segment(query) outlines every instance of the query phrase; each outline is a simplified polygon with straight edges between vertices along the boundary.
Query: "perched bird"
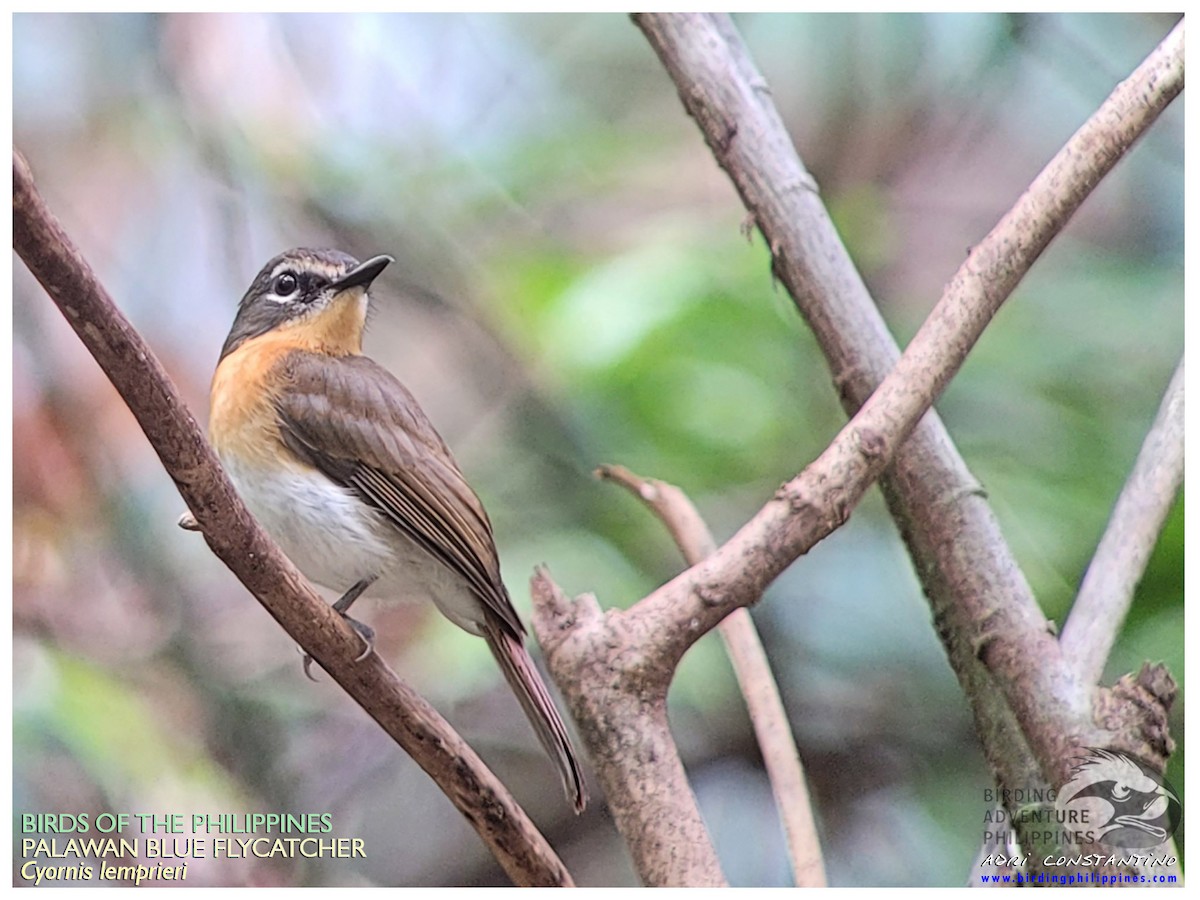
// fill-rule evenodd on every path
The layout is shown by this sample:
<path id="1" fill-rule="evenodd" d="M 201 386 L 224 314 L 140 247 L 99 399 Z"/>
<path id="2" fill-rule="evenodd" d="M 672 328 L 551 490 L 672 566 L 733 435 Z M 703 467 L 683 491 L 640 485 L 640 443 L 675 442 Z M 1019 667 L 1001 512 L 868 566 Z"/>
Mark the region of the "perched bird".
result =
<path id="1" fill-rule="evenodd" d="M 248 508 L 298 568 L 312 581 L 343 593 L 334 606 L 363 637 L 369 655 L 373 631 L 346 615 L 358 596 L 431 601 L 456 625 L 485 639 L 548 754 L 558 765 L 569 801 L 581 812 L 587 799 L 581 771 L 563 722 L 523 643 L 525 631 L 502 580 L 490 520 L 447 447 L 409 391 L 388 371 L 361 353 L 371 284 L 393 259 L 382 255 L 361 263 L 345 253 L 323 249 L 293 249 L 270 260 L 256 276 L 239 305 L 212 381 L 209 431 L 212 444 Z"/>

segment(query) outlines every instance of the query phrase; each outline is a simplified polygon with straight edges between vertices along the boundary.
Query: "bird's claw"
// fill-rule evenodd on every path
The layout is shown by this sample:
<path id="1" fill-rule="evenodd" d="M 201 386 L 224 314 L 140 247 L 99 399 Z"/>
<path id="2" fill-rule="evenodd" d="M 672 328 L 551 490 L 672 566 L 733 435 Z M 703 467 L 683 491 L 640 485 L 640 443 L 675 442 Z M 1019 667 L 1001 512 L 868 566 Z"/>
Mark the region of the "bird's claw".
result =
<path id="1" fill-rule="evenodd" d="M 347 622 L 360 638 L 363 642 L 364 648 L 361 654 L 355 658 L 355 662 L 360 662 L 367 658 L 374 650 L 375 633 L 373 628 L 347 615 L 343 614 L 343 618 Z"/>
<path id="2" fill-rule="evenodd" d="M 363 650 L 355 659 L 356 663 L 365 660 L 374 650 L 375 633 L 373 628 L 344 613 L 340 613 L 346 622 L 363 642 Z M 311 666 L 314 660 L 311 654 L 305 652 L 302 664 L 305 676 L 311 681 L 315 682 L 318 680 L 311 674 Z"/>
<path id="3" fill-rule="evenodd" d="M 310 668 L 314 660 L 311 654 L 305 653 L 302 664 L 304 674 L 309 680 L 315 683 L 317 680 L 312 674 Z"/>

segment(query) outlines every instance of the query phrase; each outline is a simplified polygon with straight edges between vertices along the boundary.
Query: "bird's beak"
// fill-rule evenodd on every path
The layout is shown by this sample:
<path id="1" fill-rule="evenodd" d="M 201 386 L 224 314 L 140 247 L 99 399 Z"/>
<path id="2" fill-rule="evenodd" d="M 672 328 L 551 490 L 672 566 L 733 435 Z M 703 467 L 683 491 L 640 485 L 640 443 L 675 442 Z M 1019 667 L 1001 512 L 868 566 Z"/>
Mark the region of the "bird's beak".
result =
<path id="1" fill-rule="evenodd" d="M 380 255 L 361 263 L 330 285 L 334 293 L 339 293 L 354 287 L 368 287 L 373 281 L 394 259 L 387 255 Z"/>

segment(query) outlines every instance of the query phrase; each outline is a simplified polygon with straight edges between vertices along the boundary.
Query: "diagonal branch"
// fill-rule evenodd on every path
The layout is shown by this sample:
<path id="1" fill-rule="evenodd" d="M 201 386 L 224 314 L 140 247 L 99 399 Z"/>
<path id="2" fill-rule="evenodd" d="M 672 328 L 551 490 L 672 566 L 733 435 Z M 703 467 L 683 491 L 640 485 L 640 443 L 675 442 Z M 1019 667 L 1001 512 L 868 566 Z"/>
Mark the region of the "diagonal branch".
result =
<path id="1" fill-rule="evenodd" d="M 1085 685 L 1099 683 L 1107 659 L 1131 605 L 1135 592 L 1184 477 L 1184 361 L 1181 360 L 1169 385 L 1157 415 L 1117 501 L 1110 520 L 1090 564 L 1060 638 L 1063 651 Z"/>
<path id="2" fill-rule="evenodd" d="M 1085 686 L 1099 683 L 1107 660 L 1133 600 L 1134 591 L 1143 574 L 1167 516 L 1181 486 L 1184 474 L 1184 362 L 1182 358 L 1163 397 L 1157 416 L 1146 437 L 1086 573 L 1060 639 L 1063 652 Z M 1144 683 L 1155 684 L 1145 669 L 1138 678 Z M 1179 875 L 1178 864 L 1169 868 Z"/>
<path id="3" fill-rule="evenodd" d="M 897 362 L 898 350 L 843 247 L 736 31 L 727 16 L 641 14 L 634 18 L 658 54 L 720 165 L 727 171 L 771 248 L 774 270 L 808 320 L 829 362 L 851 420 L 819 458 L 785 486 L 727 544 L 629 609 L 601 613 L 593 600 L 566 601 L 541 571 L 534 579 L 535 625 L 557 683 L 568 699 L 643 880 L 652 884 L 720 883 L 720 872 L 666 726 L 665 688 L 683 651 L 736 607 L 750 605 L 783 569 L 844 521 L 869 485 L 892 463 L 882 487 L 933 606 L 935 625 L 974 710 L 977 728 L 1000 786 L 1024 787 L 1042 778 L 1058 786 L 1068 779 L 1075 746 L 1094 741 L 1124 747 L 1139 741 L 1133 714 L 1119 734 L 1102 733 L 1075 701 L 1082 693 L 987 505 L 935 413 L 922 416 L 961 363 L 988 320 L 1090 191 L 1183 87 L 1183 25 L 1179 26 L 1074 136 L 991 233 L 972 250 L 929 318 Z M 688 843 L 686 854 L 656 846 L 654 828 L 663 823 Z"/>
<path id="4" fill-rule="evenodd" d="M 747 705 L 784 828 L 796 884 L 802 887 L 824 887 L 826 883 L 824 864 L 804 772 L 779 692 L 756 628 L 747 608 L 736 609 L 717 626 Z M 667 526 L 689 565 L 694 565 L 714 551 L 717 546 L 708 528 L 689 498 L 679 487 L 654 479 L 643 479 L 623 467 L 605 465 L 596 470 L 597 476 L 616 482 L 642 500 Z"/>
<path id="5" fill-rule="evenodd" d="M 467 744 L 427 702 L 397 677 L 377 654 L 355 663 L 362 642 L 314 591 L 253 520 L 229 482 L 196 423 L 152 351 L 117 308 L 38 193 L 27 163 L 14 147 L 14 248 L 57 306 L 128 405 L 198 523 L 210 547 L 299 645 L 312 655 L 331 676 L 425 770 L 474 827 L 509 876 L 520 885 L 570 885 L 570 875 L 526 814 Z"/>
<path id="6" fill-rule="evenodd" d="M 907 349 L 825 452 L 716 554 L 649 596 L 630 614 L 698 622 L 699 629 L 656 628 L 646 651 L 674 656 L 735 606 L 752 602 L 779 572 L 840 523 L 959 366 L 1001 304 L 1095 186 L 1183 87 L 1183 27 L 1181 23 L 1165 41 L 1072 137 L 989 234 L 973 248 Z M 730 173 L 771 245 L 776 272 L 813 319 L 828 319 L 828 310 L 812 300 L 814 239 L 840 243 L 828 224 L 814 233 L 797 222 L 828 222 L 787 134 L 728 17 L 696 15 L 640 15 L 635 17 L 678 85 L 686 107 L 700 125 L 717 160 Z M 1082 693 L 1014 561 L 1001 558 L 1000 582 L 1012 586 L 1006 597 L 986 588 L 992 575 L 983 565 L 964 578 L 985 580 L 978 590 L 956 590 L 947 598 L 958 641 L 964 641 L 995 677 L 1047 776 L 1061 785 L 1070 777 L 1070 742 L 1092 732 L 1087 711 L 1070 705 Z M 857 336 L 849 329 L 835 343 L 861 365 L 864 354 L 852 343 Z M 858 387 L 854 367 L 834 368 L 845 389 Z M 1008 554 L 993 520 L 990 552 Z M 992 519 L 980 500 L 976 518 Z M 1027 665 L 1032 652 L 1040 664 Z"/>

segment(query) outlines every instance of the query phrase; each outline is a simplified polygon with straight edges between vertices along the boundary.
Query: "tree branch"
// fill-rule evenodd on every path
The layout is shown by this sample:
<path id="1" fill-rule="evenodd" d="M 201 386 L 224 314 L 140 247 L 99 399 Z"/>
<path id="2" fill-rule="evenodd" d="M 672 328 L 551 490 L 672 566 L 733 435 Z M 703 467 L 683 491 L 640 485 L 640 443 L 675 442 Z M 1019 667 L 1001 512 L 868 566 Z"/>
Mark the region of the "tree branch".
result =
<path id="1" fill-rule="evenodd" d="M 14 248 L 57 306 L 128 405 L 197 521 L 210 547 L 288 633 L 425 770 L 472 825 L 511 878 L 520 885 L 571 885 L 570 875 L 526 814 L 467 744 L 424 699 L 403 683 L 376 653 L 357 663 L 362 641 L 312 588 L 256 524 L 229 482 L 196 423 L 153 352 L 117 308 L 37 191 L 28 165 L 14 147 L 13 160 Z"/>
<path id="2" fill-rule="evenodd" d="M 593 596 L 585 595 L 570 601 L 542 567 L 531 578 L 534 627 L 548 666 L 570 709 L 601 784 L 612 816 L 632 855 L 635 870 L 646 886 L 726 887 L 710 836 L 697 807 L 669 728 L 665 702 L 671 670 L 658 668 L 655 661 L 640 652 L 641 633 L 625 630 L 625 619 L 619 610 L 601 611 Z"/>
<path id="3" fill-rule="evenodd" d="M 902 358 L 838 237 L 736 31 L 726 16 L 645 14 L 634 16 L 679 89 L 680 97 L 768 241 L 774 269 L 815 331 L 852 419 L 820 457 L 788 484 L 723 547 L 631 608 L 602 614 L 591 599 L 570 604 L 535 581 L 535 628 L 596 763 L 618 825 L 630 844 L 643 879 L 652 884 L 686 884 L 696 862 L 706 876 L 720 875 L 708 846 L 680 861 L 634 847 L 661 821 L 697 842 L 708 841 L 666 728 L 665 689 L 681 653 L 734 608 L 751 604 L 785 567 L 844 521 L 867 487 L 897 454 L 883 489 L 933 606 L 935 625 L 972 706 L 979 734 L 1000 786 L 1026 786 L 1043 777 L 1057 787 L 1068 779 L 1076 747 L 1097 742 L 1115 747 L 1141 743 L 1132 697 L 1119 704 L 1130 716 L 1116 735 L 1095 727 L 1089 710 L 1072 703 L 1082 692 L 978 489 L 935 413 L 913 426 L 958 367 L 991 316 L 1093 187 L 1183 88 L 1183 25 L 1178 27 L 1077 133 L 990 234 L 973 249 Z M 653 759 L 652 792 L 635 769 Z"/>
<path id="4" fill-rule="evenodd" d="M 1144 441 L 1130 475 L 1119 496 L 1109 522 L 1086 573 L 1059 640 L 1064 652 L 1084 685 L 1099 683 L 1106 662 L 1132 603 L 1134 591 L 1143 574 L 1164 523 L 1182 483 L 1184 472 L 1184 363 L 1181 359 L 1168 387 L 1155 420 Z"/>
<path id="5" fill-rule="evenodd" d="M 956 371 L 994 313 L 1093 188 L 1179 91 L 1183 83 L 1183 23 L 1161 45 L 1077 132 L 987 236 L 973 248 L 907 349 L 825 452 L 717 553 L 648 597 L 630 613 L 659 620 L 647 652 L 673 656 L 735 606 L 752 602 L 783 568 L 841 523 L 913 425 Z M 863 300 L 858 319 L 878 316 L 848 261 L 830 278 L 827 253 L 846 258 L 764 87 L 728 17 L 666 14 L 635 17 L 679 87 L 686 107 L 699 124 L 718 161 L 730 174 L 771 246 L 775 270 L 811 319 L 823 323 L 819 337 L 849 398 L 860 393 L 864 364 L 881 371 L 884 359 L 859 345 L 872 330 L 861 322 L 834 335 L 828 306 L 836 302 L 824 289 L 816 303 L 812 291 L 833 285 Z M 994 570 L 978 559 L 954 566 L 962 580 L 946 599 L 953 642 L 965 642 L 996 679 L 1047 776 L 1060 785 L 1071 776 L 1071 742 L 1092 734 L 1089 711 L 1068 706 L 1064 699 L 1079 696 L 1074 677 L 993 521 L 984 548 L 1000 556 Z M 968 493 L 940 501 L 977 507 L 972 519 L 992 519 L 986 506 Z M 945 484 L 938 474 L 911 472 L 921 480 Z M 992 577 L 1010 585 L 1006 596 L 992 589 Z M 697 623 L 691 629 L 673 628 L 686 620 Z M 900 514 L 903 525 L 915 526 L 909 515 Z"/>
<path id="6" fill-rule="evenodd" d="M 779 691 L 749 610 L 739 607 L 717 625 L 745 699 L 784 828 L 797 887 L 824 887 L 827 883 L 821 850 L 803 769 Z M 621 466 L 605 465 L 596 470 L 599 477 L 616 482 L 638 498 L 657 515 L 674 538 L 688 564 L 694 565 L 716 550 L 715 541 L 695 506 L 679 487 L 654 479 L 644 479 Z"/>

